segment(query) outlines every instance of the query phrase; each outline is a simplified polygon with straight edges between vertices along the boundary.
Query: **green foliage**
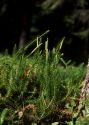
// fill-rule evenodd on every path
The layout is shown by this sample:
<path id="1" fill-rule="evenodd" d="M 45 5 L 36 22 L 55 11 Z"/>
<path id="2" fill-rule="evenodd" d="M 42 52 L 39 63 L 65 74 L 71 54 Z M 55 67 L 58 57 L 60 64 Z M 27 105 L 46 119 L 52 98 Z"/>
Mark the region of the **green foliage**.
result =
<path id="1" fill-rule="evenodd" d="M 6 117 L 6 115 L 8 111 L 8 109 L 4 109 L 1 113 L 0 118 L 0 125 L 3 125 L 4 121 Z"/>
<path id="2" fill-rule="evenodd" d="M 43 52 L 40 51 L 39 48 L 41 44 L 39 41 L 40 37 L 36 39 L 36 47 L 29 55 L 25 55 L 25 52 L 27 49 L 31 44 L 29 44 L 25 47 L 21 49 L 17 52 L 14 49 L 12 56 L 6 55 L 0 55 L 0 108 L 1 116 L 3 119 L 4 123 L 16 125 L 17 124 L 24 124 L 25 120 L 26 119 L 28 123 L 36 124 L 36 123 L 40 122 L 48 116 L 53 112 L 55 111 L 56 107 L 57 106 L 61 107 L 65 107 L 68 99 L 72 100 L 72 98 L 76 98 L 78 95 L 80 90 L 80 86 L 84 77 L 85 73 L 85 67 L 82 65 L 76 67 L 65 62 L 62 57 L 63 55 L 60 51 L 63 43 L 63 39 L 58 46 L 51 51 L 48 51 L 48 38 L 45 44 L 45 51 Z M 6 119 L 5 120 L 6 113 L 7 112 L 3 113 L 6 108 L 8 111 L 8 115 Z M 34 123 L 31 122 L 34 121 Z M 32 120 L 30 119 L 33 118 Z"/>
<path id="3" fill-rule="evenodd" d="M 89 125 L 89 116 L 81 118 L 79 118 L 76 123 L 76 125 Z"/>

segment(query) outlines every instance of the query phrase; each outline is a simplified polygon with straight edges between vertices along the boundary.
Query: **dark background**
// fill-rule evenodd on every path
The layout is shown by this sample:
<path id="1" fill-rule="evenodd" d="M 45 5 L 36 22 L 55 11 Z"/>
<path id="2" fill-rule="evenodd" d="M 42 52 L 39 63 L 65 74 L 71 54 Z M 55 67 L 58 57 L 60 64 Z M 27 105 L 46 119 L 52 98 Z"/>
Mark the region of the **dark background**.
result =
<path id="1" fill-rule="evenodd" d="M 0 0 L 0 52 L 4 52 L 6 48 L 9 51 L 10 55 L 12 51 L 15 44 L 17 45 L 17 48 L 23 47 L 28 42 L 33 40 L 38 35 L 43 33 L 47 30 L 51 30 L 50 31 L 47 36 L 49 39 L 49 49 L 52 49 L 59 41 L 59 40 L 65 36 L 65 40 L 63 46 L 62 51 L 64 54 L 64 58 L 67 60 L 71 59 L 71 60 L 76 62 L 79 63 L 83 62 L 87 63 L 89 51 L 89 4 L 88 0 Z"/>

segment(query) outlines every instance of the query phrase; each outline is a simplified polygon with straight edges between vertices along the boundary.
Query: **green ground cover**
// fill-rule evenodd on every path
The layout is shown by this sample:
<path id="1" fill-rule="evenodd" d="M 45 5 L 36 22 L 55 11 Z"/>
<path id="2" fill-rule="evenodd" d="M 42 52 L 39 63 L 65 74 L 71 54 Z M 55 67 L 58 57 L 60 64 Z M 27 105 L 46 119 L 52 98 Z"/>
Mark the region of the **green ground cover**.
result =
<path id="1" fill-rule="evenodd" d="M 69 62 L 65 62 L 63 59 L 63 55 L 60 51 L 63 43 L 63 40 L 59 43 L 57 47 L 53 48 L 53 50 L 49 51 L 48 48 L 48 38 L 45 44 L 45 49 L 44 51 L 40 51 L 40 46 L 42 45 L 41 41 L 42 41 L 41 36 L 32 42 L 32 44 L 35 43 L 36 45 L 35 49 L 33 49 L 28 55 L 24 53 L 30 45 L 31 47 L 31 43 L 22 48 L 17 51 L 14 48 L 12 55 L 8 55 L 7 51 L 5 54 L 0 55 L 0 125 L 58 125 L 56 124 L 63 125 L 74 125 L 75 123 L 75 118 L 78 114 L 80 110 L 78 105 L 77 102 L 79 102 L 79 96 L 82 85 L 82 82 L 85 76 L 86 67 L 82 64 L 78 66 L 75 66 Z M 81 125 L 81 123 L 85 122 L 87 118 L 83 117 L 80 117 L 76 119 L 76 124 Z M 82 125 L 86 124 L 89 125 L 86 123 Z M 78 107 L 77 109 L 75 108 Z"/>

